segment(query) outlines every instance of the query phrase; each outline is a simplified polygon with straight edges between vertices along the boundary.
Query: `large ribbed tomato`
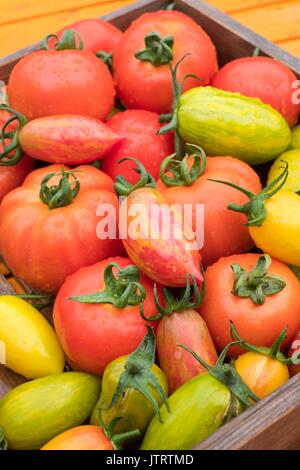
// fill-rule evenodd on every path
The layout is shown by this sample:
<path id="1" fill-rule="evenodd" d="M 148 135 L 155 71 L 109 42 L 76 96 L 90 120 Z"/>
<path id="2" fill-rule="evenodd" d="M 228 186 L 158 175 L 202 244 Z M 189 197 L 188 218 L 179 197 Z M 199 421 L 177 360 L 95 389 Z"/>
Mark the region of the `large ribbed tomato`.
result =
<path id="1" fill-rule="evenodd" d="M 88 265 L 112 255 L 121 253 L 121 243 L 115 239 L 99 239 L 96 232 L 97 225 L 100 219 L 97 215 L 97 207 L 101 204 L 111 204 L 113 208 L 118 208 L 118 200 L 112 189 L 112 180 L 105 174 L 92 166 L 81 166 L 76 168 L 76 172 L 69 174 L 67 166 L 63 169 L 68 173 L 62 174 L 62 167 L 57 164 L 31 172 L 27 177 L 22 186 L 14 190 L 5 196 L 0 207 L 0 250 L 1 254 L 13 272 L 31 286 L 42 291 L 53 292 L 57 291 L 67 276 L 83 266 Z M 54 175 L 47 181 L 41 181 L 48 175 Z"/>
<path id="2" fill-rule="evenodd" d="M 137 347 L 147 332 L 146 323 L 141 317 L 139 304 L 128 304 L 121 308 L 113 304 L 114 300 L 127 289 L 125 273 L 117 286 L 110 275 L 110 281 L 113 285 L 112 291 L 108 293 L 110 285 L 106 284 L 104 280 L 104 272 L 111 263 L 117 264 L 121 270 L 133 264 L 129 258 L 114 257 L 107 259 L 88 267 L 84 267 L 67 278 L 61 288 L 56 298 L 54 309 L 54 325 L 61 344 L 68 358 L 82 370 L 97 374 L 102 374 L 105 368 L 110 362 L 119 357 L 130 353 Z M 146 297 L 144 303 L 144 311 L 147 316 L 153 316 L 156 312 L 153 295 L 153 289 L 154 283 L 144 275 L 140 273 L 140 281 L 145 290 Z M 99 293 L 107 288 L 107 301 L 88 303 L 91 299 L 84 301 L 73 300 L 74 297 Z M 113 267 L 111 272 L 117 279 L 118 271 L 117 267 Z M 109 302 L 110 294 L 116 296 Z"/>
<path id="3" fill-rule="evenodd" d="M 168 62 L 172 60 L 173 66 L 186 55 L 185 60 L 179 65 L 177 77 L 180 84 L 186 74 L 194 74 L 202 80 L 200 81 L 195 78 L 189 78 L 185 81 L 184 90 L 197 86 L 209 84 L 218 68 L 216 50 L 211 40 L 204 30 L 191 18 L 178 11 L 157 11 L 142 15 L 129 26 L 115 52 L 113 59 L 113 66 L 118 96 L 127 108 L 144 109 L 161 113 L 166 113 L 170 112 L 173 99 L 173 93 L 172 80 Z M 149 53 L 141 55 L 137 58 L 134 54 L 148 47 Z M 150 57 L 150 61 L 145 61 L 145 56 Z M 151 35 L 145 42 L 145 35 Z M 171 48 L 173 59 L 169 53 Z"/>

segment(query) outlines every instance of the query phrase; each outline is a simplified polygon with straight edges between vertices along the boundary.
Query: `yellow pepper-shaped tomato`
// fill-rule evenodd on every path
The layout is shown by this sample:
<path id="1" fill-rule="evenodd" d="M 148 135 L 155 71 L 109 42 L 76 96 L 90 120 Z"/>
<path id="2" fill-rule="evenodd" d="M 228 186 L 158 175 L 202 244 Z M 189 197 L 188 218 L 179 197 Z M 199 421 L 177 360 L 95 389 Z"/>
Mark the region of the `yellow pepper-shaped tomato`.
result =
<path id="1" fill-rule="evenodd" d="M 274 161 L 268 175 L 268 179 L 267 184 L 270 184 L 277 178 L 282 174 L 282 169 L 283 161 L 288 164 L 288 176 L 282 190 L 286 190 L 296 192 L 300 190 L 300 148 L 297 150 L 290 150 L 284 153 Z"/>
<path id="2" fill-rule="evenodd" d="M 212 180 L 236 188 L 248 196 L 249 200 L 245 205 L 229 204 L 228 208 L 237 212 L 245 213 L 248 218 L 248 225 L 250 234 L 256 246 L 273 257 L 291 265 L 300 266 L 300 194 L 284 188 L 288 177 L 288 162 L 282 162 L 283 171 L 268 185 L 257 195 L 229 182 L 220 180 Z"/>
<path id="3" fill-rule="evenodd" d="M 64 356 L 58 340 L 52 327 L 39 311 L 36 310 L 32 305 L 21 299 L 14 296 L 4 295 L 0 297 L 0 328 L 1 362 L 14 371 L 30 379 L 33 379 L 53 374 L 57 374 L 62 372 L 64 367 Z"/>
<path id="4" fill-rule="evenodd" d="M 235 363 L 235 367 L 238 373 L 249 388 L 255 395 L 261 399 L 267 396 L 280 387 L 289 380 L 289 370 L 287 365 L 291 363 L 291 359 L 287 359 L 280 351 L 280 347 L 287 337 L 286 333 L 287 327 L 283 330 L 270 348 L 260 347 L 253 346 L 240 338 L 232 322 L 231 323 L 231 334 L 233 338 L 238 340 L 240 346 L 250 351 L 239 356 Z"/>

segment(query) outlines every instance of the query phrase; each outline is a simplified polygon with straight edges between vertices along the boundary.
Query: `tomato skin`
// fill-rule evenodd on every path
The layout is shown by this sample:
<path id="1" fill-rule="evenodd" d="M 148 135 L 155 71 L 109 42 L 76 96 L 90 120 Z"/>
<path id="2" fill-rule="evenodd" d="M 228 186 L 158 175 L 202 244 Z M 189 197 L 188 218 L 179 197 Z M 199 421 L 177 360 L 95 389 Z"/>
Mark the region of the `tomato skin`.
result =
<path id="1" fill-rule="evenodd" d="M 113 261 L 124 267 L 133 263 L 127 258 L 116 257 L 106 259 L 94 265 L 82 268 L 66 279 L 57 296 L 54 307 L 54 323 L 56 331 L 65 353 L 81 370 L 90 372 L 98 375 L 102 375 L 106 366 L 115 359 L 123 355 L 131 353 L 139 344 L 147 331 L 145 321 L 141 318 L 139 306 L 128 306 L 121 310 L 110 304 L 85 304 L 67 299 L 71 296 L 95 293 L 104 288 L 103 274 L 106 266 Z M 146 316 L 153 316 L 156 312 L 153 297 L 153 282 L 141 274 L 141 281 L 147 292 L 147 296 L 144 305 Z"/>
<path id="2" fill-rule="evenodd" d="M 133 56 L 136 52 L 145 48 L 144 38 L 146 34 L 154 31 L 159 33 L 164 37 L 171 34 L 174 38 L 173 57 L 173 66 L 185 55 L 189 53 L 178 69 L 178 80 L 180 84 L 186 74 L 195 74 L 202 79 L 201 84 L 207 86 L 218 68 L 215 48 L 211 40 L 201 27 L 183 13 L 176 11 L 158 11 L 144 14 L 134 21 L 125 32 L 122 40 L 115 52 L 113 59 L 114 76 L 118 95 L 123 104 L 128 108 L 144 109 L 161 113 L 166 113 L 170 111 L 173 99 L 173 91 L 169 65 L 155 66 L 148 62 L 143 62 Z M 192 78 L 187 78 L 183 89 L 186 90 L 195 86 L 199 86 L 199 80 Z"/>
<path id="3" fill-rule="evenodd" d="M 235 362 L 235 368 L 244 381 L 255 395 L 261 399 L 262 399 L 280 387 L 289 380 L 289 374 L 288 367 L 275 358 L 271 358 L 266 355 L 254 352 L 248 352 L 238 357 Z"/>
<path id="4" fill-rule="evenodd" d="M 6 353 L 5 365 L 11 369 L 29 379 L 33 379 L 54 374 L 58 374 L 62 372 L 64 367 L 64 356 L 58 340 L 52 327 L 42 314 L 31 305 L 23 300 L 14 296 L 2 295 L 0 299 L 0 340 L 5 343 Z"/>
<path id="5" fill-rule="evenodd" d="M 145 167 L 148 172 L 156 179 L 159 177 L 160 166 L 163 159 L 174 152 L 173 136 L 171 132 L 158 137 L 157 132 L 161 126 L 159 122 L 159 114 L 143 110 L 127 110 L 124 112 L 118 113 L 107 122 L 111 130 L 124 138 L 123 142 L 116 146 L 112 150 L 103 160 L 103 171 L 110 175 L 114 181 L 119 174 L 124 176 L 130 183 L 136 183 L 139 177 L 133 169 L 136 165 L 131 161 L 125 161 L 119 164 L 119 160 L 129 156 L 133 157 L 140 161 Z"/>
<path id="6" fill-rule="evenodd" d="M 183 219 L 181 211 L 175 210 L 172 215 L 168 201 L 163 194 L 155 189 L 148 187 L 135 190 L 121 203 L 121 212 L 124 207 L 127 218 L 126 234 L 122 241 L 128 255 L 139 268 L 149 277 L 160 284 L 172 287 L 181 287 L 186 286 L 186 275 L 194 275 L 196 283 L 201 285 L 203 278 L 200 268 L 200 254 L 193 234 L 189 233 L 191 239 L 187 238 L 188 226 L 183 227 Z M 152 213 L 153 207 L 159 209 L 165 207 L 170 217 L 170 223 L 165 224 L 158 211 Z M 141 214 L 136 215 L 135 210 L 140 207 L 144 208 Z M 152 229 L 157 227 L 157 233 L 153 236 Z M 181 236 L 176 239 L 175 234 L 180 232 Z M 137 224 L 137 234 L 134 229 Z M 123 229 L 120 228 L 120 234 Z"/>
<path id="7" fill-rule="evenodd" d="M 54 450 L 113 450 L 113 446 L 103 431 L 99 426 L 87 425 L 83 425 L 67 430 L 55 437 L 42 447 L 41 450 L 53 451 Z"/>
<path id="8" fill-rule="evenodd" d="M 237 297 L 231 293 L 234 282 L 233 272 L 230 266 L 234 263 L 239 263 L 243 269 L 251 270 L 259 258 L 259 254 L 245 254 L 222 258 L 206 270 L 206 294 L 203 302 L 198 310 L 205 321 L 213 338 L 217 351 L 221 351 L 231 341 L 229 320 L 232 320 L 241 337 L 249 343 L 258 346 L 270 347 L 283 329 L 288 325 L 287 340 L 283 343 L 283 347 L 289 346 L 300 324 L 300 283 L 291 270 L 285 265 L 276 259 L 272 259 L 272 263 L 269 269 L 270 273 L 281 277 L 285 280 L 286 286 L 282 291 L 276 294 L 267 296 L 264 305 L 255 305 L 250 298 Z M 241 348 L 235 346 L 229 349 L 229 356 L 235 357 L 244 352 Z"/>
<path id="9" fill-rule="evenodd" d="M 27 174 L 29 174 L 34 168 L 34 160 L 25 155 L 24 155 L 20 162 L 15 165 L 11 166 L 0 166 L 0 204 L 5 195 L 22 184 Z M 0 148 L 2 147 L 0 143 Z"/>
<path id="10" fill-rule="evenodd" d="M 40 160 L 52 163 L 61 163 L 69 165 L 76 165 L 90 162 L 101 159 L 107 153 L 122 139 L 104 123 L 95 119 L 82 116 L 65 115 L 54 116 L 41 118 L 30 121 L 22 128 L 19 134 L 19 140 L 22 150 L 31 157 Z"/>
<path id="11" fill-rule="evenodd" d="M 120 241 L 111 239 L 102 240 L 98 238 L 96 230 L 99 219 L 96 213 L 98 206 L 103 203 L 112 205 L 118 214 L 118 201 L 116 196 L 112 191 L 112 182 L 110 178 L 99 170 L 90 166 L 78 166 L 76 175 L 81 183 L 81 188 L 78 194 L 70 205 L 51 210 L 41 200 L 39 196 L 41 179 L 49 174 L 61 171 L 61 165 L 53 165 L 33 171 L 25 180 L 23 186 L 14 190 L 5 196 L 0 207 L 0 251 L 13 273 L 35 289 L 47 292 L 56 292 L 62 284 L 67 276 L 81 267 L 98 261 L 105 258 L 109 255 L 116 255 L 122 252 L 122 245 Z M 57 184 L 61 177 L 51 179 L 52 184 Z"/>
<path id="12" fill-rule="evenodd" d="M 115 91 L 113 81 L 108 69 L 100 60 L 89 51 L 71 50 L 56 51 L 52 50 L 34 52 L 24 57 L 16 64 L 11 73 L 8 84 L 8 94 L 11 107 L 23 114 L 30 120 L 41 117 L 54 115 L 71 114 L 93 117 L 103 120 L 113 107 L 114 103 Z"/>
<path id="13" fill-rule="evenodd" d="M 191 354 L 178 346 L 180 344 L 187 346 L 194 351 L 208 364 L 214 366 L 217 360 L 217 354 L 211 337 L 205 322 L 196 310 L 188 310 L 178 313 L 175 312 L 168 316 L 162 318 L 158 326 L 157 335 L 157 348 L 160 366 L 167 377 L 170 393 L 172 393 L 187 381 L 194 377 L 208 371 L 195 360 Z"/>
<path id="14" fill-rule="evenodd" d="M 99 18 L 95 19 L 91 19 L 81 20 L 64 28 L 57 33 L 59 40 L 65 30 L 73 30 L 77 32 L 83 41 L 83 49 L 95 53 L 100 51 L 113 52 L 121 40 L 123 35 L 122 31 L 113 25 Z"/>
<path id="15" fill-rule="evenodd" d="M 300 105 L 293 103 L 292 97 L 295 92 L 295 88 L 291 85 L 297 81 L 296 75 L 284 64 L 274 59 L 266 57 L 246 57 L 236 59 L 223 66 L 215 76 L 212 82 L 212 86 L 225 90 L 239 93 L 250 97 L 259 98 L 265 103 L 270 105 L 282 114 L 291 128 L 297 123 L 300 112 Z"/>
<path id="16" fill-rule="evenodd" d="M 247 203 L 247 197 L 235 189 L 224 185 L 219 185 L 207 179 L 219 179 L 229 181 L 243 187 L 256 194 L 261 190 L 261 184 L 258 176 L 248 164 L 232 157 L 218 156 L 220 157 L 207 157 L 207 169 L 191 186 L 182 186 L 166 187 L 160 179 L 157 183 L 157 189 L 162 190 L 164 195 L 171 204 L 178 203 L 182 205 L 187 204 L 193 204 L 193 230 L 197 228 L 196 210 L 195 204 L 204 204 L 204 245 L 200 250 L 204 268 L 217 261 L 220 257 L 249 251 L 253 245 L 246 222 L 245 215 L 231 211 L 227 207 L 230 202 L 235 201 L 239 204 Z"/>
<path id="17" fill-rule="evenodd" d="M 289 353 L 289 357 L 293 356 L 295 354 L 300 354 L 300 329 L 299 329 L 291 345 L 291 347 Z M 300 373 L 300 364 L 291 365 L 289 366 L 289 370 L 291 377 L 295 376 L 296 374 Z"/>

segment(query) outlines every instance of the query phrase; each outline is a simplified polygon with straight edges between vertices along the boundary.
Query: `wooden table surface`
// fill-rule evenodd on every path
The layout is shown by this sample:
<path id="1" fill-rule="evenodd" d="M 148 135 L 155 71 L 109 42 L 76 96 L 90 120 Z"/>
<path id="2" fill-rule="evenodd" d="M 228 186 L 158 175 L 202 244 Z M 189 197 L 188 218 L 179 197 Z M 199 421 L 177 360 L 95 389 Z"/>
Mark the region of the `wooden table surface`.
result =
<path id="1" fill-rule="evenodd" d="M 52 0 L 48 1 L 34 0 L 1 0 L 0 21 L 0 57 L 10 54 L 21 48 L 36 42 L 49 33 L 54 33 L 62 27 L 80 19 L 100 16 L 133 2 L 130 0 Z M 296 56 L 300 58 L 300 0 L 207 0 L 207 2 L 224 11 L 255 31 L 276 43 Z"/>

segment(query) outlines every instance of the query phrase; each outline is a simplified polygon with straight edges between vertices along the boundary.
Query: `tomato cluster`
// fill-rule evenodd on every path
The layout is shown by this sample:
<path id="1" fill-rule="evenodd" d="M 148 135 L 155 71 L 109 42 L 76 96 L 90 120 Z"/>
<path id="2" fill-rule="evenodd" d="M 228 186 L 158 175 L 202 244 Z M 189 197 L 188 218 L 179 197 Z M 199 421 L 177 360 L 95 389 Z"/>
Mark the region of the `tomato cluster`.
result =
<path id="1" fill-rule="evenodd" d="M 300 184 L 299 105 L 294 98 L 296 75 L 276 59 L 255 56 L 236 59 L 219 70 L 216 49 L 211 38 L 193 19 L 178 11 L 158 11 L 141 15 L 123 32 L 102 20 L 82 20 L 45 39 L 42 49 L 24 56 L 13 68 L 0 104 L 0 255 L 13 274 L 34 290 L 34 295 L 0 297 L 0 339 L 6 346 L 6 366 L 32 380 L 12 390 L 0 402 L 0 447 L 14 449 L 120 449 L 125 440 L 135 440 L 141 449 L 189 449 L 214 432 L 226 421 L 283 385 L 291 376 L 299 373 L 300 283 Z M 39 311 L 52 305 L 54 329 Z M 259 164 L 270 162 L 267 183 Z M 65 357 L 73 372 L 63 372 Z"/>

